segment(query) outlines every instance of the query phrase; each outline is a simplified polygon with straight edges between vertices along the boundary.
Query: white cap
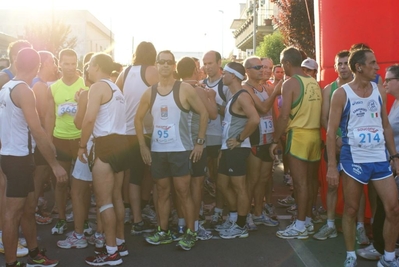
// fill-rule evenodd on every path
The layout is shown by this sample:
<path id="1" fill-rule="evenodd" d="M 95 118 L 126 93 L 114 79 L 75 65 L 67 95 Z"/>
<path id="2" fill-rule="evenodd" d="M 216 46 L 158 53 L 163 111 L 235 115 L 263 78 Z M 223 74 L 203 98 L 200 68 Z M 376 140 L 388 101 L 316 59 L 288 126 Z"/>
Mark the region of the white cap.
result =
<path id="1" fill-rule="evenodd" d="M 316 61 L 314 59 L 308 58 L 306 59 L 302 62 L 301 67 L 304 67 L 312 70 L 316 70 L 318 69 L 318 65 Z"/>

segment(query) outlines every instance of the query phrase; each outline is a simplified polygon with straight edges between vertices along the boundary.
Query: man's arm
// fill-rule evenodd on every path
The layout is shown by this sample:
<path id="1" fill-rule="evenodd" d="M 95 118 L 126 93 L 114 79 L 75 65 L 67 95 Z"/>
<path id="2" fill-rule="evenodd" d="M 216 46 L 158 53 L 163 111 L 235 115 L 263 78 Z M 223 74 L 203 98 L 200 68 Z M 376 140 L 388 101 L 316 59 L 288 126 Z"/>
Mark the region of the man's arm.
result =
<path id="1" fill-rule="evenodd" d="M 333 93 L 330 105 L 328 122 L 326 139 L 328 164 L 328 168 L 326 177 L 329 185 L 333 186 L 337 186 L 339 182 L 339 174 L 337 169 L 336 152 L 336 133 L 340 123 L 342 114 L 346 100 L 346 94 L 343 88 L 339 88 Z"/>
<path id="2" fill-rule="evenodd" d="M 151 165 L 152 160 L 150 151 L 145 141 L 143 126 L 143 122 L 144 118 L 150 107 L 151 91 L 151 87 L 146 90 L 142 96 L 135 116 L 134 121 L 134 122 L 136 133 L 137 138 L 139 143 L 141 155 L 145 164 L 150 165 Z"/>
<path id="3" fill-rule="evenodd" d="M 11 94 L 12 99 L 17 106 L 21 108 L 32 135 L 41 153 L 51 167 L 53 172 L 56 177 L 58 182 L 63 182 L 67 181 L 67 173 L 61 166 L 56 159 L 55 154 L 55 149 L 53 145 L 50 141 L 40 123 L 40 120 L 36 109 L 35 102 L 35 97 L 33 92 L 24 84 L 21 84 L 16 86 Z"/>
<path id="4" fill-rule="evenodd" d="M 391 156 L 397 154 L 396 146 L 394 140 L 394 135 L 390 124 L 388 118 L 386 108 L 386 94 L 385 89 L 381 86 L 377 86 L 379 87 L 379 91 L 381 95 L 383 102 L 383 104 L 381 108 L 381 112 L 382 126 L 384 130 L 384 136 L 386 144 L 386 146 Z M 396 157 L 395 162 L 399 162 L 397 158 Z"/>
<path id="5" fill-rule="evenodd" d="M 47 110 L 45 118 L 45 130 L 47 134 L 51 139 L 52 137 L 55 124 L 55 105 L 54 98 L 52 94 L 51 87 L 48 87 L 47 92 Z"/>
<path id="6" fill-rule="evenodd" d="M 47 111 L 47 88 L 48 88 L 47 84 L 46 84 L 42 82 L 36 82 L 32 89 L 35 95 L 36 99 L 36 107 L 41 123 L 42 126 L 45 126 L 45 123 Z"/>
<path id="7" fill-rule="evenodd" d="M 79 95 L 78 103 L 77 108 L 77 112 L 74 119 L 74 123 L 77 129 L 82 129 L 82 125 L 84 117 L 86 112 L 88 100 L 88 90 L 83 90 Z"/>
<path id="8" fill-rule="evenodd" d="M 215 99 L 216 93 L 214 90 L 204 89 L 201 87 L 196 87 L 195 90 L 198 96 L 205 107 L 207 112 L 208 112 L 209 118 L 209 119 L 213 120 L 217 118 L 218 112 L 216 103 Z"/>
<path id="9" fill-rule="evenodd" d="M 238 104 L 238 108 L 244 113 L 248 120 L 244 128 L 240 134 L 240 140 L 244 140 L 252 134 L 255 130 L 259 124 L 260 120 L 258 112 L 255 107 L 254 102 L 251 96 L 245 93 L 241 93 L 238 97 L 236 103 Z M 227 140 L 227 145 L 229 149 L 233 149 L 240 144 L 237 140 L 237 139 L 238 138 L 234 137 Z"/>
<path id="10" fill-rule="evenodd" d="M 328 121 L 330 106 L 330 98 L 331 88 L 331 84 L 330 84 L 326 86 L 322 92 L 322 101 L 321 120 L 321 124 L 326 130 L 328 125 Z"/>

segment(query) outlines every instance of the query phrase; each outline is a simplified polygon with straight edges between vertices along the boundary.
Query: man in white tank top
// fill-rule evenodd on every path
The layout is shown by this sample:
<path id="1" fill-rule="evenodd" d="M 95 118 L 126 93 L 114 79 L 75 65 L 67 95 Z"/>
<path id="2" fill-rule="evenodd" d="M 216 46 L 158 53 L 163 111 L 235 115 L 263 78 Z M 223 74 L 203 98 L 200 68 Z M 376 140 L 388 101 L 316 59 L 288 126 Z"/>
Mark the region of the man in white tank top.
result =
<path id="1" fill-rule="evenodd" d="M 55 157 L 55 149 L 49 140 L 41 124 L 36 109 L 34 93 L 28 85 L 36 75 L 40 64 L 40 59 L 38 53 L 29 47 L 20 51 L 16 59 L 17 76 L 11 81 L 4 85 L 0 92 L 1 104 L 3 111 L 1 123 L 1 128 L 8 130 L 1 132 L 2 145 L 1 150 L 1 166 L 7 178 L 7 185 L 5 203 L 6 208 L 4 216 L 3 239 L 5 251 L 5 261 L 8 266 L 19 266 L 16 257 L 18 238 L 18 227 L 21 225 L 26 238 L 29 251 L 28 264 L 34 264 L 38 261 L 45 261 L 53 266 L 57 265 L 58 261 L 48 259 L 38 248 L 35 215 L 36 202 L 33 181 L 34 166 L 33 155 L 35 142 L 41 151 L 43 156 L 49 164 L 58 182 L 65 183 L 68 177 L 66 172 L 57 161 Z"/>
<path id="2" fill-rule="evenodd" d="M 189 250 L 195 245 L 196 235 L 194 228 L 194 207 L 190 191 L 191 173 L 191 162 L 196 162 L 201 158 L 205 136 L 208 114 L 204 106 L 191 85 L 186 83 L 176 81 L 173 75 L 176 65 L 174 55 L 169 51 L 161 51 L 157 57 L 157 65 L 160 82 L 147 90 L 141 99 L 135 119 L 136 134 L 140 145 L 141 156 L 146 164 L 151 165 L 151 174 L 156 183 L 158 195 L 157 210 L 159 217 L 158 231 L 152 236 L 146 238 L 146 242 L 155 245 L 172 243 L 171 233 L 168 229 L 168 221 L 170 210 L 170 203 L 171 179 L 182 207 L 187 227 L 187 231 L 178 244 L 183 250 Z M 154 129 L 151 144 L 151 152 L 146 144 L 144 136 L 143 119 L 149 109 L 154 119 Z M 191 108 L 200 116 L 200 123 L 197 142 L 193 145 L 189 124 Z"/>
<path id="3" fill-rule="evenodd" d="M 339 174 L 336 159 L 336 134 L 339 126 L 342 133 L 342 143 L 339 168 L 342 178 L 345 203 L 342 223 L 347 254 L 344 266 L 356 266 L 355 239 L 355 223 L 363 186 L 371 180 L 387 212 L 383 232 L 385 244 L 385 251 L 377 266 L 396 266 L 395 251 L 395 244 L 398 234 L 399 212 L 397 188 L 392 173 L 387 154 L 389 152 L 391 163 L 394 168 L 399 170 L 399 155 L 396 149 L 393 137 L 393 133 L 387 117 L 386 106 L 386 94 L 384 89 L 379 87 L 373 82 L 379 69 L 374 53 L 368 49 L 360 49 L 351 53 L 349 60 L 350 69 L 354 74 L 354 80 L 336 90 L 331 101 L 327 135 L 327 145 L 328 161 L 327 180 L 330 185 L 335 186 L 339 184 Z"/>
<path id="4" fill-rule="evenodd" d="M 94 138 L 94 143 L 90 152 L 89 161 L 93 175 L 93 184 L 98 208 L 100 213 L 106 241 L 106 245 L 103 252 L 93 257 L 86 258 L 86 264 L 97 266 L 104 265 L 117 265 L 122 263 L 121 256 L 127 256 L 128 252 L 125 244 L 124 231 L 124 210 L 121 192 L 124 172 L 127 168 L 126 147 L 127 149 L 125 106 L 124 98 L 119 88 L 113 83 L 109 79 L 113 69 L 113 60 L 109 55 L 102 53 L 93 55 L 90 61 L 88 70 L 89 78 L 94 82 L 91 86 L 89 92 L 87 108 L 83 123 L 82 131 L 78 153 L 79 160 L 83 162 L 87 162 L 83 155 L 87 155 L 87 144 L 92 134 Z"/>
<path id="5" fill-rule="evenodd" d="M 124 182 L 124 186 L 125 220 L 130 222 L 130 218 L 126 217 L 126 213 L 130 217 L 129 208 L 126 204 L 130 202 L 130 207 L 133 213 L 133 222 L 131 230 L 131 234 L 139 234 L 143 232 L 152 232 L 154 229 L 150 224 L 143 220 L 142 215 L 142 209 L 151 210 L 148 205 L 152 184 L 152 180 L 149 174 L 149 168 L 144 163 L 142 159 L 134 125 L 134 121 L 141 97 L 148 87 L 158 82 L 158 72 L 155 66 L 156 56 L 156 50 L 152 43 L 148 42 L 141 42 L 137 47 L 133 57 L 132 65 L 128 67 L 120 74 L 116 83 L 123 92 L 126 103 L 126 117 L 127 129 L 126 133 L 129 141 L 129 148 L 131 155 L 129 170 L 125 172 Z M 144 125 L 147 143 L 149 145 L 152 132 L 152 117 L 148 113 L 145 117 Z M 157 221 L 154 217 L 150 218 L 146 217 L 152 221 Z"/>
<path id="6" fill-rule="evenodd" d="M 251 230 L 256 230 L 256 225 L 277 226 L 278 222 L 267 215 L 263 208 L 263 202 L 266 192 L 269 192 L 266 204 L 271 204 L 270 200 L 271 194 L 271 185 L 270 181 L 272 178 L 273 158 L 270 157 L 269 148 L 273 138 L 274 126 L 272 110 L 275 98 L 280 92 L 274 90 L 270 96 L 264 87 L 260 83 L 263 78 L 263 69 L 264 67 L 260 58 L 255 56 L 247 58 L 244 62 L 248 78 L 243 84 L 243 88 L 249 93 L 254 101 L 255 105 L 260 117 L 260 122 L 257 128 L 251 136 L 251 152 L 248 158 L 248 164 L 247 187 L 250 204 L 254 198 L 254 207 L 253 214 L 248 213 L 247 222 L 247 227 Z M 272 67 L 273 63 L 269 60 L 268 64 Z"/>

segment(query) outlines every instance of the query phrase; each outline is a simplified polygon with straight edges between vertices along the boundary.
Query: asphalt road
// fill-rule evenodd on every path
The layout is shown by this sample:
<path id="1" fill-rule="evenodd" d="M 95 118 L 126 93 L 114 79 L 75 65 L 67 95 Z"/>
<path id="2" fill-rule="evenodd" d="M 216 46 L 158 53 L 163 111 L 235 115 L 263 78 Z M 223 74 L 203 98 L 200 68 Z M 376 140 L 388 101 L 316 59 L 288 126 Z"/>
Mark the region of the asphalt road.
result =
<path id="1" fill-rule="evenodd" d="M 342 232 L 336 238 L 325 241 L 318 241 L 311 238 L 304 240 L 283 240 L 275 236 L 277 230 L 285 228 L 289 223 L 289 216 L 284 207 L 278 207 L 277 198 L 283 198 L 290 193 L 289 188 L 282 183 L 282 167 L 280 163 L 274 174 L 274 192 L 273 198 L 280 223 L 277 227 L 260 226 L 257 231 L 251 232 L 248 238 L 241 239 L 225 240 L 217 238 L 206 241 L 198 241 L 192 251 L 184 251 L 176 247 L 174 243 L 167 245 L 154 246 L 146 243 L 143 236 L 130 236 L 130 225 L 125 226 L 126 236 L 126 241 L 129 251 L 129 255 L 123 258 L 123 266 L 204 266 L 268 266 L 272 267 L 283 266 L 303 266 L 307 267 L 328 266 L 342 266 L 346 256 Z M 48 225 L 38 225 L 38 231 L 39 245 L 47 248 L 47 256 L 61 260 L 59 266 L 88 266 L 83 260 L 88 256 L 93 255 L 94 247 L 89 245 L 86 249 L 61 249 L 56 246 L 57 241 L 65 238 L 65 235 L 51 235 L 51 229 L 55 223 Z M 358 266 L 376 266 L 378 262 L 358 259 Z M 212 204 L 213 198 L 207 195 L 205 200 L 209 208 Z M 0 266 L 5 266 L 4 255 L 0 255 Z M 67 232 L 73 230 L 73 223 L 69 223 Z M 50 199 L 52 193 L 47 193 L 46 197 Z M 318 223 L 316 230 L 323 225 Z M 23 257 L 21 261 L 27 261 Z"/>

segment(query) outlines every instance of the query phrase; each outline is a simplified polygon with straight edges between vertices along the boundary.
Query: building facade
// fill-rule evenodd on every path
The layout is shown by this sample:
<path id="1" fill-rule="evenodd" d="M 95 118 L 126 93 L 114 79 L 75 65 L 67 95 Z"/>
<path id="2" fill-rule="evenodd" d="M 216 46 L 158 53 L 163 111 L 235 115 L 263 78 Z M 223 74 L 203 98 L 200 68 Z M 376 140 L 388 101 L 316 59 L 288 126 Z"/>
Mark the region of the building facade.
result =
<path id="1" fill-rule="evenodd" d="M 41 11 L 19 10 L 0 10 L 0 34 L 0 46 L 0 55 L 5 54 L 3 43 L 9 42 L 9 39 L 23 39 L 26 34 L 27 25 L 45 25 L 43 24 L 51 25 L 56 20 L 70 26 L 71 32 L 68 38 L 75 37 L 77 40 L 76 45 L 73 49 L 77 52 L 79 60 L 88 52 L 105 52 L 113 56 L 113 50 L 114 36 L 111 30 L 107 27 L 87 10 L 49 10 Z"/>

